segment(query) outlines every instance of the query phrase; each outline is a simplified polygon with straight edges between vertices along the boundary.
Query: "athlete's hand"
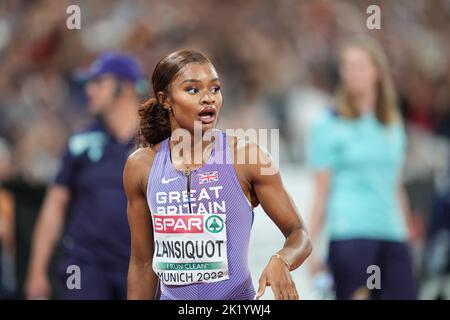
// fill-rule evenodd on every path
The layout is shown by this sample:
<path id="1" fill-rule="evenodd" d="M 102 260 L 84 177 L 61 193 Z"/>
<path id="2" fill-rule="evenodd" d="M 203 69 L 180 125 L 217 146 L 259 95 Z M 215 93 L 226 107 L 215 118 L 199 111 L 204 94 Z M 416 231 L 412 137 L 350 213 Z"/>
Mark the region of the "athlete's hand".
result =
<path id="1" fill-rule="evenodd" d="M 280 259 L 273 256 L 264 270 L 259 280 L 259 287 L 258 291 L 255 296 L 255 300 L 259 299 L 265 292 L 266 286 L 270 286 L 274 294 L 276 300 L 299 300 L 298 291 L 297 293 L 296 287 L 289 270 L 286 264 Z"/>
<path id="2" fill-rule="evenodd" d="M 30 300 L 41 300 L 50 298 L 51 288 L 50 283 L 48 278 L 46 274 L 41 274 L 37 273 L 35 274 L 31 274 L 28 278 L 25 286 L 26 290 L 26 298 Z"/>

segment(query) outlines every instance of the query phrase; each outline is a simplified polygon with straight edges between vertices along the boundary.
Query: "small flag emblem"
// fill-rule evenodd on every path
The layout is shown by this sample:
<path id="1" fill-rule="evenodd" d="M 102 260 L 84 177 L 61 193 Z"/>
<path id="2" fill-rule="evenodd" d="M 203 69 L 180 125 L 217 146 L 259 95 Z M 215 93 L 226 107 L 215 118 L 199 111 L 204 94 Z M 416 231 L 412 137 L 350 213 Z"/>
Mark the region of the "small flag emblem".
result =
<path id="1" fill-rule="evenodd" d="M 199 174 L 199 184 L 201 184 L 209 182 L 213 182 L 218 181 L 219 177 L 218 178 L 218 173 L 217 171 L 213 171 L 211 172 L 206 172 L 202 174 Z"/>

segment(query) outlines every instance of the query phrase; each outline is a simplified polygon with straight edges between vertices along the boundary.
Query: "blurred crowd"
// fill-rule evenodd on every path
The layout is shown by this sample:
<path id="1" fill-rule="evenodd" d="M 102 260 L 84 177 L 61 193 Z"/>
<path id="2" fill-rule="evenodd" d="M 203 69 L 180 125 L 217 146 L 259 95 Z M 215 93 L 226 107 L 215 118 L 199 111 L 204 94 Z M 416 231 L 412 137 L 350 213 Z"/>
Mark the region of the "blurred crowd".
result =
<path id="1" fill-rule="evenodd" d="M 104 50 L 118 50 L 130 52 L 138 57 L 149 76 L 157 61 L 164 55 L 178 48 L 198 49 L 210 57 L 217 68 L 222 80 L 225 101 L 220 128 L 280 128 L 282 161 L 302 166 L 304 159 L 304 143 L 309 123 L 319 111 L 330 106 L 337 81 L 337 51 L 340 40 L 363 33 L 373 36 L 381 43 L 389 58 L 399 96 L 399 103 L 408 129 L 409 147 L 405 177 L 415 219 L 418 253 L 418 269 L 422 270 L 422 258 L 432 207 L 441 206 L 450 187 L 447 165 L 449 160 L 450 116 L 450 1 L 446 0 L 380 0 L 375 3 L 381 7 L 381 30 L 368 30 L 366 8 L 375 1 L 363 0 L 316 1 L 286 0 L 211 1 L 188 0 L 155 1 L 145 0 L 109 0 L 79 1 L 57 0 L 5 0 L 0 2 L 0 188 L 0 238 L 3 244 L 3 269 L 0 274 L 16 274 L 17 283 L 0 280 L 6 292 L 22 287 L 29 247 L 29 236 L 46 187 L 55 174 L 62 148 L 69 134 L 89 121 L 83 86 L 75 76 L 78 69 L 86 66 Z M 66 7 L 75 3 L 81 7 L 81 30 L 68 30 Z M 141 86 L 142 99 L 149 95 L 148 84 Z M 7 259 L 15 256 L 15 266 Z"/>

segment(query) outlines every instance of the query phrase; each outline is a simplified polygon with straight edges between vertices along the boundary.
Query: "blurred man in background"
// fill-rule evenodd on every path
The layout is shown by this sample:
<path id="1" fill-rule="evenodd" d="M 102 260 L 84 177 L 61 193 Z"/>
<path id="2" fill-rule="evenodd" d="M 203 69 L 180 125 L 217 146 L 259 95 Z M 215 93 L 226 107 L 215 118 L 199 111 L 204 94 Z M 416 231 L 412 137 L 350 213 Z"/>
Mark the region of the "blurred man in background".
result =
<path id="1" fill-rule="evenodd" d="M 135 88 L 142 75 L 139 64 L 130 56 L 118 53 L 108 53 L 101 56 L 83 76 L 88 80 L 86 90 L 91 113 L 96 117 L 96 121 L 89 127 L 72 135 L 69 139 L 60 167 L 53 184 L 49 187 L 34 231 L 31 256 L 26 285 L 26 295 L 28 299 L 46 299 L 53 297 L 64 299 L 125 299 L 127 274 L 129 258 L 130 238 L 126 213 L 126 200 L 122 184 L 122 174 L 125 160 L 134 147 L 138 121 L 137 112 L 138 100 Z M 48 269 L 55 246 L 62 235 L 63 252 L 57 273 L 60 286 L 56 294 L 52 293 L 48 275 Z M 79 277 L 79 286 L 68 288 L 67 281 L 72 274 Z M 81 271 L 76 275 L 73 270 Z"/>

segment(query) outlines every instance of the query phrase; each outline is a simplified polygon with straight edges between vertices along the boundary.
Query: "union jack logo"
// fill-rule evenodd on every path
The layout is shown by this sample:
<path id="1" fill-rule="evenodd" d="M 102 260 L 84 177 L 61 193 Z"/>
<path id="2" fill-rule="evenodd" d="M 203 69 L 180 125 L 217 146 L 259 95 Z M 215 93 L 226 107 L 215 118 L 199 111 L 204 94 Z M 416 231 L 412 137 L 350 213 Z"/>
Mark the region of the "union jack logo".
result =
<path id="1" fill-rule="evenodd" d="M 206 172 L 202 174 L 199 174 L 199 184 L 202 184 L 207 182 L 211 182 L 218 181 L 219 177 L 218 178 L 218 173 L 217 171 L 213 171 L 211 172 Z"/>

